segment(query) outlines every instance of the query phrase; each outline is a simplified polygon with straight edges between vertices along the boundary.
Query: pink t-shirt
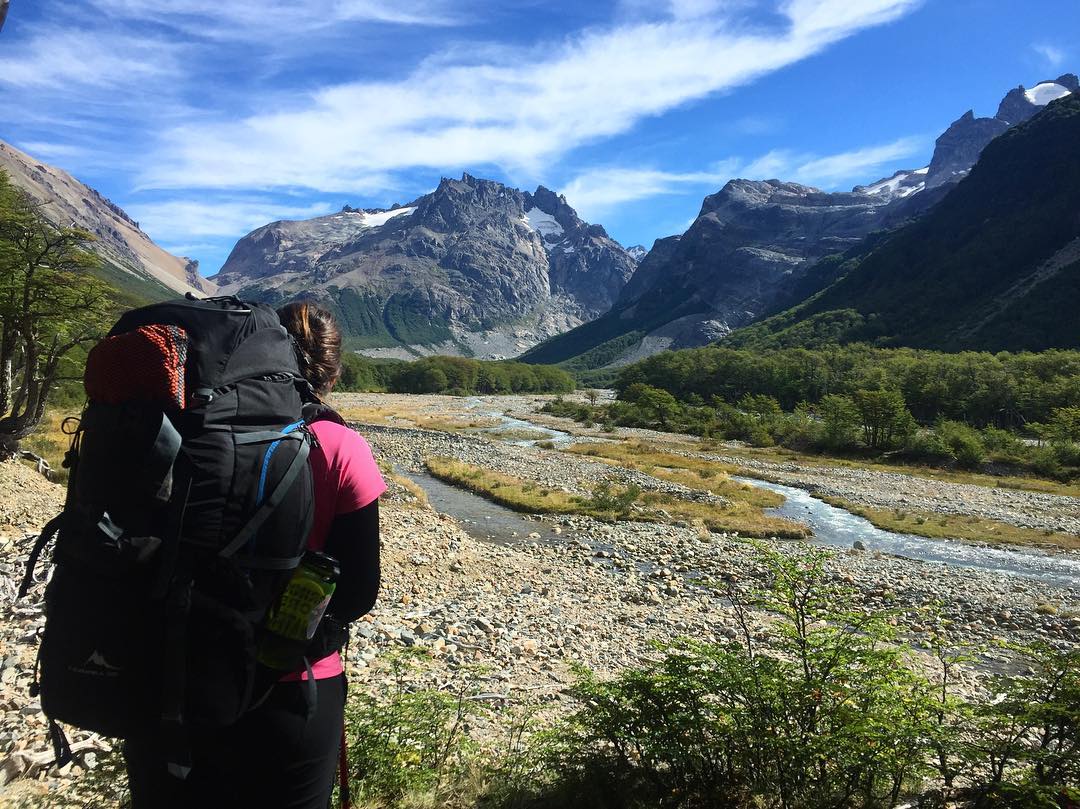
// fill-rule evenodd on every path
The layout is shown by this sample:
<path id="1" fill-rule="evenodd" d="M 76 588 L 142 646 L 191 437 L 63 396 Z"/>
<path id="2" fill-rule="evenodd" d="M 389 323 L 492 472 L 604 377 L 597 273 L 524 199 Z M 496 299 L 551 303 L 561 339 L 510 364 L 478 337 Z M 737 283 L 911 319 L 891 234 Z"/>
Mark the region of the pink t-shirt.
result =
<path id="1" fill-rule="evenodd" d="M 314 491 L 314 517 L 307 545 L 311 550 L 322 551 L 335 516 L 350 513 L 370 504 L 385 491 L 386 487 L 367 442 L 355 431 L 331 421 L 317 421 L 309 427 L 318 440 L 318 446 L 313 446 L 310 456 Z M 335 677 L 343 672 L 342 660 L 338 651 L 311 664 L 315 680 Z M 289 675 L 284 680 L 307 679 L 306 671 Z"/>

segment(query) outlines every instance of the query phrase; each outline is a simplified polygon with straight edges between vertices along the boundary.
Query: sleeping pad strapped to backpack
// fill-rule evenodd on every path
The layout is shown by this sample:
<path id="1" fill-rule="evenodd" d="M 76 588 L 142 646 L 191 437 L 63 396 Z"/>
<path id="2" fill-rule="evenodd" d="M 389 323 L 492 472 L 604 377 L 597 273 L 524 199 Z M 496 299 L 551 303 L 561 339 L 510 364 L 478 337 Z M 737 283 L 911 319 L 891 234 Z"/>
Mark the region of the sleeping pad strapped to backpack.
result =
<path id="1" fill-rule="evenodd" d="M 46 716 L 113 737 L 160 736 L 170 753 L 170 770 L 186 775 L 186 729 L 193 725 L 214 728 L 232 724 L 258 701 L 281 675 L 256 664 L 256 648 L 265 613 L 287 582 L 304 551 L 312 519 L 313 496 L 308 457 L 311 439 L 301 414 L 311 390 L 298 371 L 293 342 L 271 307 L 230 298 L 199 300 L 189 298 L 128 311 L 88 357 L 85 379 L 88 401 L 65 462 L 70 471 L 65 509 L 42 532 L 29 563 L 23 591 L 33 583 L 33 567 L 42 548 L 55 535 L 54 572 L 46 590 L 46 622 L 39 655 L 41 705 Z M 59 762 L 68 757 L 64 736 L 53 720 L 50 724 Z"/>

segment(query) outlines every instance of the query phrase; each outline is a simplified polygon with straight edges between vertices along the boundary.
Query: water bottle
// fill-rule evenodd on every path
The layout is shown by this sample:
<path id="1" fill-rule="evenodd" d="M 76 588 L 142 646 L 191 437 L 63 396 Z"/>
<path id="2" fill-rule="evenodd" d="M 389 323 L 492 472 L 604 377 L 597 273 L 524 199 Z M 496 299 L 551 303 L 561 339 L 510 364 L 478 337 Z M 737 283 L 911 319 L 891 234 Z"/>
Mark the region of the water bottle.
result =
<path id="1" fill-rule="evenodd" d="M 340 566 L 334 558 L 324 553 L 307 551 L 281 595 L 268 611 L 258 652 L 258 661 L 269 668 L 284 671 L 294 671 L 300 667 L 308 642 L 312 639 L 329 603 L 340 574 Z"/>

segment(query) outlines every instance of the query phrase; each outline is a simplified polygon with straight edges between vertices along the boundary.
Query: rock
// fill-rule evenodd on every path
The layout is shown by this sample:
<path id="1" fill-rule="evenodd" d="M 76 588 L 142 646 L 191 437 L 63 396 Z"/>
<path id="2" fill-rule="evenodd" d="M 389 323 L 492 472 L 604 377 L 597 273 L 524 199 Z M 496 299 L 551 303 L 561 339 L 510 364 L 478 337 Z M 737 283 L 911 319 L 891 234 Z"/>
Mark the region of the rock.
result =
<path id="1" fill-rule="evenodd" d="M 863 542 L 859 540 L 855 540 L 852 546 L 854 550 L 859 551 L 867 551 L 866 547 Z"/>

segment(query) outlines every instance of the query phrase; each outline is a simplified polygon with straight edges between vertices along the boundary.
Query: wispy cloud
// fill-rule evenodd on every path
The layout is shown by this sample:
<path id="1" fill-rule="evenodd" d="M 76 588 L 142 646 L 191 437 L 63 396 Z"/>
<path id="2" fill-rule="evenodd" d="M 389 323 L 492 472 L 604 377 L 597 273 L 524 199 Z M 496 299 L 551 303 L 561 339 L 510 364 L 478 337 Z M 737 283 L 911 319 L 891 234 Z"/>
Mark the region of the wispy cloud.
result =
<path id="1" fill-rule="evenodd" d="M 914 156 L 927 147 L 929 139 L 919 136 L 906 136 L 887 143 L 868 146 L 829 155 L 815 155 L 785 150 L 773 150 L 743 165 L 739 170 L 739 176 L 748 179 L 783 179 L 831 189 L 854 182 L 864 182 L 878 178 L 876 173 L 898 169 L 897 162 Z"/>
<path id="2" fill-rule="evenodd" d="M 900 138 L 891 142 L 819 157 L 800 158 L 791 166 L 786 178 L 809 184 L 833 187 L 846 182 L 871 179 L 868 175 L 874 171 L 898 169 L 896 162 L 914 155 L 926 146 L 927 140 L 921 137 L 910 136 Z"/>
<path id="3" fill-rule="evenodd" d="M 246 233 L 271 221 L 290 219 L 303 219 L 330 213 L 331 207 L 325 203 L 297 206 L 283 205 L 257 198 L 234 198 L 230 199 L 203 201 L 171 200 L 131 205 L 127 210 L 140 224 L 141 228 L 155 239 L 176 244 L 182 241 L 219 236 L 234 236 Z"/>
<path id="4" fill-rule="evenodd" d="M 619 205 L 638 200 L 664 195 L 681 193 L 694 188 L 713 188 L 723 184 L 738 171 L 738 161 L 728 161 L 701 172 L 671 172 L 653 169 L 611 167 L 591 169 L 577 175 L 560 189 L 577 211 L 587 219 L 595 219 Z"/>
<path id="5" fill-rule="evenodd" d="M 169 26 L 196 36 L 213 39 L 264 40 L 268 32 L 280 31 L 295 34 L 330 28 L 343 23 L 366 22 L 437 27 L 454 25 L 461 21 L 460 15 L 449 0 L 431 0 L 403 3 L 366 0 L 89 0 L 102 13 L 124 22 L 143 21 Z"/>
<path id="6" fill-rule="evenodd" d="M 0 84 L 21 88 L 65 91 L 70 96 L 89 87 L 109 89 L 121 86 L 137 86 L 141 82 L 177 74 L 182 63 L 180 47 L 175 43 L 141 34 L 137 35 L 119 32 L 50 27 L 37 28 L 31 36 L 12 45 L 6 43 L 0 59 Z"/>
<path id="7" fill-rule="evenodd" d="M 707 172 L 674 172 L 657 169 L 613 167 L 590 169 L 579 174 L 562 186 L 562 191 L 577 210 L 588 218 L 596 218 L 620 205 L 638 200 L 683 192 L 697 188 L 715 190 L 731 179 L 738 177 L 749 179 L 783 179 L 831 188 L 844 183 L 867 182 L 880 177 L 874 172 L 890 172 L 898 168 L 896 161 L 911 157 L 928 145 L 926 139 L 912 136 L 901 138 L 889 143 L 864 147 L 831 155 L 817 156 L 776 149 L 748 162 L 734 158 L 714 164 Z"/>
<path id="8" fill-rule="evenodd" d="M 437 57 L 399 80 L 354 82 L 321 88 L 291 99 L 280 99 L 275 111 L 206 125 L 177 127 L 165 132 L 160 150 L 141 179 L 147 187 L 296 188 L 370 190 L 375 179 L 400 169 L 496 165 L 508 171 L 532 172 L 578 146 L 628 131 L 643 119 L 736 86 L 807 57 L 864 27 L 893 20 L 917 5 L 917 0 L 865 0 L 859 4 L 834 0 L 793 0 L 780 7 L 787 20 L 778 30 L 749 32 L 725 19 L 670 17 L 662 22 L 638 22 L 580 34 L 544 50 L 549 56 L 539 59 L 535 47 L 521 52 L 505 51 L 500 59 L 457 63 Z"/>
<path id="9" fill-rule="evenodd" d="M 1032 45 L 1032 48 L 1035 52 L 1040 57 L 1049 68 L 1054 69 L 1060 68 L 1065 62 L 1067 58 L 1066 52 L 1062 49 L 1053 45 L 1045 43 L 1037 43 Z"/>

